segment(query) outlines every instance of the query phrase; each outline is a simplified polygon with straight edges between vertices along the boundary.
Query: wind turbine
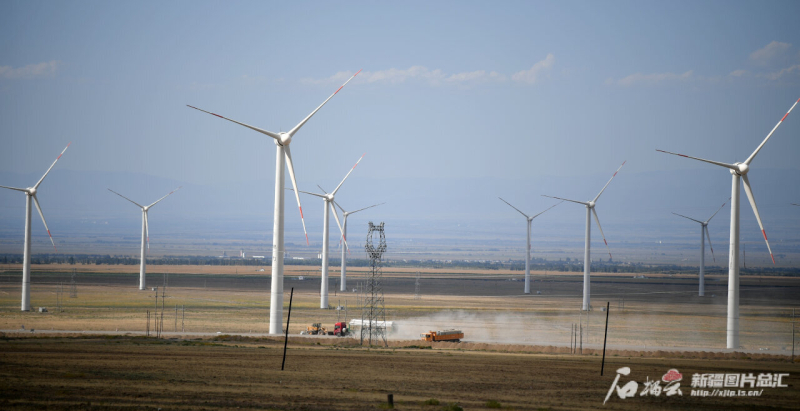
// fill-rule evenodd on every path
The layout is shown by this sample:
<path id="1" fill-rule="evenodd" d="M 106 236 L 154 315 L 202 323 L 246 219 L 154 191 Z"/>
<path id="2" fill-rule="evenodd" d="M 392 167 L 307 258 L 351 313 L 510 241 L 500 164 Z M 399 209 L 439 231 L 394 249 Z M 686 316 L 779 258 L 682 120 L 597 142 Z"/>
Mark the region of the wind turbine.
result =
<path id="1" fill-rule="evenodd" d="M 763 235 L 774 264 L 774 258 L 761 220 L 747 175 L 752 161 L 762 148 L 800 100 L 798 99 L 750 156 L 743 162 L 737 162 L 732 164 L 714 161 L 661 150 L 656 151 L 697 160 L 728 168 L 732 176 L 731 214 L 730 233 L 728 294 L 727 321 L 727 349 L 739 348 L 739 249 L 740 181 L 744 182 L 744 189 Z"/>
<path id="2" fill-rule="evenodd" d="M 382 203 L 373 205 L 360 209 L 353 211 L 348 212 L 343 209 L 338 203 L 334 201 L 334 204 L 343 212 L 342 233 L 344 239 L 347 235 L 347 222 L 348 216 L 361 211 L 374 207 L 385 204 L 386 203 Z M 345 241 L 345 246 L 342 247 L 341 252 L 341 258 L 340 291 L 346 291 L 346 248 L 348 248 Z"/>
<path id="3" fill-rule="evenodd" d="M 710 235 L 707 228 L 708 224 L 711 220 L 727 203 L 723 203 L 721 207 L 709 218 L 705 221 L 698 220 L 673 212 L 676 215 L 693 221 L 701 224 L 700 260 L 699 277 L 699 296 L 704 296 L 704 276 L 705 254 L 705 239 L 707 236 L 714 263 L 715 259 L 713 253 L 713 247 L 711 244 Z"/>
<path id="4" fill-rule="evenodd" d="M 149 249 L 149 235 L 148 212 L 153 206 L 167 197 L 180 189 L 181 187 L 177 188 L 148 206 L 143 206 L 126 197 L 121 194 L 109 189 L 108 190 L 134 204 L 142 210 L 142 229 L 141 246 L 139 290 L 146 290 L 146 248 Z"/>
<path id="5" fill-rule="evenodd" d="M 593 214 L 608 251 L 610 259 L 612 257 L 610 251 L 599 221 L 595 208 L 596 203 L 601 195 L 626 162 L 624 162 L 616 171 L 608 182 L 593 200 L 586 202 L 571 200 L 563 198 L 544 195 L 546 197 L 548 197 L 576 203 L 584 205 L 586 209 L 585 249 L 584 256 L 584 278 L 583 293 L 582 310 L 588 311 L 590 306 L 590 271 L 591 261 L 590 257 L 591 223 L 591 214 Z"/>
<path id="6" fill-rule="evenodd" d="M 30 311 L 30 277 L 31 255 L 31 201 L 32 199 L 47 231 L 54 249 L 57 251 L 51 234 L 44 217 L 36 195 L 39 187 L 45 178 L 72 142 L 70 142 L 51 165 L 45 173 L 33 187 L 24 188 L 20 188 L 1 186 L 0 187 L 23 192 L 26 194 L 26 213 L 24 243 L 23 266 L 22 286 L 21 307 L 21 311 Z"/>
<path id="7" fill-rule="evenodd" d="M 531 228 L 532 220 L 547 211 L 561 203 L 558 203 L 533 216 L 529 216 L 524 213 L 500 197 L 497 197 L 502 201 L 517 211 L 525 217 L 527 221 L 527 246 L 526 250 L 525 273 L 525 277 L 524 294 L 530 294 L 530 266 L 531 240 Z"/>
<path id="8" fill-rule="evenodd" d="M 306 239 L 309 244 L 296 182 L 291 153 L 289 146 L 294 135 L 308 120 L 362 70 L 359 70 L 319 106 L 288 132 L 275 133 L 239 122 L 192 106 L 190 107 L 246 127 L 273 138 L 276 145 L 275 201 L 274 208 L 273 242 L 271 278 L 270 319 L 269 334 L 280 334 L 282 329 L 283 294 L 284 238 L 284 169 L 288 168 L 289 174 L 295 193 Z"/>
<path id="9" fill-rule="evenodd" d="M 328 270 L 329 226 L 329 212 L 332 208 L 335 219 L 338 225 L 346 246 L 346 236 L 344 232 L 337 213 L 334 206 L 334 199 L 336 194 L 346 180 L 363 158 L 365 154 L 363 154 L 335 189 L 330 193 L 325 192 L 325 190 L 319 187 L 326 194 L 321 194 L 302 191 L 299 192 L 319 197 L 323 199 L 323 235 L 322 258 L 320 302 L 320 308 L 328 309 Z"/>

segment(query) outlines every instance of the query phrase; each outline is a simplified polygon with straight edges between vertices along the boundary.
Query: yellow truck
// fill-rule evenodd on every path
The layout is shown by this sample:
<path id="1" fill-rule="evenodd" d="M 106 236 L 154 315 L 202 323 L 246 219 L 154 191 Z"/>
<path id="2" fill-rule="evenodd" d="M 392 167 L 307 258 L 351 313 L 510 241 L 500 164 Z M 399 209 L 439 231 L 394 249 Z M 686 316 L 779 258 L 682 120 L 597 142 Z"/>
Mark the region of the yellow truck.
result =
<path id="1" fill-rule="evenodd" d="M 313 323 L 312 325 L 307 327 L 306 334 L 313 335 L 326 335 L 327 333 L 325 328 L 321 326 L 321 323 Z"/>
<path id="2" fill-rule="evenodd" d="M 430 341 L 434 342 L 439 341 L 460 342 L 460 340 L 464 338 L 464 333 L 460 330 L 450 329 L 452 330 L 436 331 L 430 331 L 421 335 L 423 341 Z"/>

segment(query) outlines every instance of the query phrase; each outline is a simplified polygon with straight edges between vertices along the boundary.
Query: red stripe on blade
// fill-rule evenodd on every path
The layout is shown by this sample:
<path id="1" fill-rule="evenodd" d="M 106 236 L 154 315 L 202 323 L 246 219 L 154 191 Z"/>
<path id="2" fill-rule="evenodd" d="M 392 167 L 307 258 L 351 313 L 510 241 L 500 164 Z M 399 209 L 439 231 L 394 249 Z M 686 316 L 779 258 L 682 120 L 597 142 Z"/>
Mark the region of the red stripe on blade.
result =
<path id="1" fill-rule="evenodd" d="M 762 233 L 765 239 L 765 241 L 768 241 L 767 238 L 765 231 L 765 230 L 762 229 Z"/>
<path id="2" fill-rule="evenodd" d="M 353 77 L 357 76 L 363 69 L 361 69 L 356 73 L 355 73 Z M 800 100 L 800 99 L 798 100 L 799 102 Z"/>
<path id="3" fill-rule="evenodd" d="M 775 257 L 771 254 L 770 253 L 774 266 L 776 264 L 774 258 Z"/>
<path id="4" fill-rule="evenodd" d="M 780 121 L 780 122 L 784 121 L 784 120 L 788 115 L 789 113 L 787 112 Z"/>
<path id="5" fill-rule="evenodd" d="M 301 215 L 301 219 L 305 218 L 303 216 L 302 207 L 299 207 L 299 210 Z"/>
<path id="6" fill-rule="evenodd" d="M 607 242 L 604 238 L 604 242 L 606 246 L 607 244 Z"/>
<path id="7" fill-rule="evenodd" d="M 224 120 L 224 117 L 220 115 L 213 113 L 211 113 L 211 114 L 216 116 L 220 118 L 223 118 Z"/>
<path id="8" fill-rule="evenodd" d="M 307 233 L 306 233 L 305 237 L 306 235 L 307 245 L 310 245 L 308 238 Z"/>

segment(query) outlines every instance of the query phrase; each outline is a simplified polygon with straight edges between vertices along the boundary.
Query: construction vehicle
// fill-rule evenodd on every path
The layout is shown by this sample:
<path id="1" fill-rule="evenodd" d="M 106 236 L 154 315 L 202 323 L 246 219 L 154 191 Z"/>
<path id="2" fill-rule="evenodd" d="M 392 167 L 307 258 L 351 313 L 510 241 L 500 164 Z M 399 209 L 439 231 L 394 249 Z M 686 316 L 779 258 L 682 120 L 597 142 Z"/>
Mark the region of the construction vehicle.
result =
<path id="1" fill-rule="evenodd" d="M 329 331 L 319 323 L 314 323 L 310 326 L 308 326 L 306 331 L 305 331 L 300 334 L 311 335 L 326 335 L 342 337 L 349 335 L 350 330 L 345 322 L 338 322 L 334 324 L 334 331 Z"/>
<path id="2" fill-rule="evenodd" d="M 439 341 L 460 342 L 460 340 L 464 338 L 464 333 L 460 330 L 450 329 L 452 330 L 436 331 L 430 331 L 421 335 L 423 341 L 429 341 L 434 342 Z"/>
<path id="3" fill-rule="evenodd" d="M 321 323 L 313 323 L 312 325 L 307 327 L 306 334 L 313 335 L 326 335 L 327 333 L 325 328 L 321 326 Z"/>
<path id="4" fill-rule="evenodd" d="M 345 322 L 338 322 L 334 324 L 334 328 L 333 335 L 340 337 L 343 337 L 348 335 L 350 331 Z"/>

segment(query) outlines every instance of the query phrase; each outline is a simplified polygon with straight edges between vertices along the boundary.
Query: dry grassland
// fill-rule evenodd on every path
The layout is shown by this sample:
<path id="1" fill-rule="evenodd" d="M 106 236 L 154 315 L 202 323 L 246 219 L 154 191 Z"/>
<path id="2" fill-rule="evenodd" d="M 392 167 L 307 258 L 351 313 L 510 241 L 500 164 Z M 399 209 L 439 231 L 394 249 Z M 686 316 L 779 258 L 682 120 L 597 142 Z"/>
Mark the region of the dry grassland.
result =
<path id="1" fill-rule="evenodd" d="M 464 409 L 487 409 L 487 402 L 496 401 L 503 409 L 526 410 L 608 409 L 613 410 L 654 409 L 793 409 L 800 403 L 796 365 L 762 358 L 749 360 L 705 360 L 673 358 L 632 358 L 610 353 L 606 361 L 604 377 L 599 375 L 601 357 L 503 352 L 505 347 L 493 346 L 500 352 L 452 350 L 454 344 L 438 345 L 433 349 L 397 348 L 358 348 L 352 340 L 317 340 L 293 338 L 289 346 L 285 371 L 281 371 L 282 339 L 221 337 L 209 340 L 161 340 L 126 337 L 88 338 L 17 338 L 11 335 L 0 338 L 0 408 L 6 410 L 29 409 L 71 409 L 118 410 L 122 409 L 207 410 L 237 409 L 366 410 L 386 408 L 387 394 L 393 394 L 396 410 L 442 410 L 446 404 L 457 404 Z M 720 371 L 732 373 L 789 372 L 788 388 L 767 388 L 761 397 L 723 398 L 700 398 L 689 395 L 691 374 Z M 660 397 L 611 398 L 604 407 L 603 401 L 615 377 L 616 368 L 630 366 L 632 373 L 621 381 L 657 379 L 672 367 L 684 374 L 681 397 Z M 439 402 L 438 406 L 424 404 L 432 398 Z"/>

